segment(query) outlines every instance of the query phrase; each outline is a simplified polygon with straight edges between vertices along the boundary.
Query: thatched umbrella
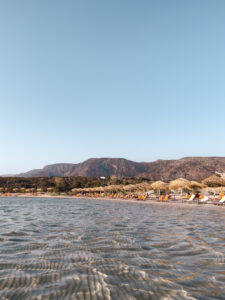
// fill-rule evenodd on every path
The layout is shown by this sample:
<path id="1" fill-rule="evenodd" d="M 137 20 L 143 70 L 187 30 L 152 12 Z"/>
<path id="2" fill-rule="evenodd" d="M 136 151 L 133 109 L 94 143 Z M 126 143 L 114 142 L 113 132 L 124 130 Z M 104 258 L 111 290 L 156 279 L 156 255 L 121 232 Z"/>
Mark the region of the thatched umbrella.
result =
<path id="1" fill-rule="evenodd" d="M 179 190 L 179 189 L 181 190 L 181 194 L 183 193 L 183 189 L 188 188 L 186 189 L 190 188 L 190 184 L 191 182 L 183 178 L 179 178 L 170 182 L 169 187 L 172 190 Z"/>
<path id="2" fill-rule="evenodd" d="M 104 190 L 105 189 L 101 186 L 97 187 L 94 189 L 98 192 L 103 192 Z"/>
<path id="3" fill-rule="evenodd" d="M 149 190 L 152 189 L 151 184 L 147 182 L 143 182 L 136 185 L 136 187 L 142 191 L 144 191 L 144 192 Z"/>
<path id="4" fill-rule="evenodd" d="M 116 191 L 119 192 L 123 191 L 123 185 L 116 185 L 115 188 L 116 186 Z"/>
<path id="5" fill-rule="evenodd" d="M 119 187 L 118 185 L 110 185 L 105 187 L 104 186 L 104 191 L 109 192 L 113 192 L 111 193 L 118 191 Z"/>
<path id="6" fill-rule="evenodd" d="M 206 187 L 205 185 L 196 181 L 191 181 L 189 185 L 190 189 L 194 190 L 201 189 L 202 189 Z"/>
<path id="7" fill-rule="evenodd" d="M 134 183 L 133 188 L 134 191 L 138 191 L 143 190 L 143 186 L 142 183 L 137 183 L 139 184 L 135 184 Z"/>
<path id="8" fill-rule="evenodd" d="M 91 190 L 93 192 L 99 192 L 99 188 L 97 187 L 92 187 Z"/>
<path id="9" fill-rule="evenodd" d="M 162 181 L 157 181 L 152 184 L 151 185 L 152 189 L 154 190 L 158 190 L 160 196 L 160 191 L 163 190 L 167 189 L 168 188 L 168 184 Z"/>
<path id="10" fill-rule="evenodd" d="M 104 188 L 104 192 L 106 192 L 111 191 L 111 187 L 109 186 L 105 186 Z"/>
<path id="11" fill-rule="evenodd" d="M 80 193 L 85 191 L 85 189 L 83 188 L 76 188 L 72 189 L 72 192 L 75 193 Z"/>
<path id="12" fill-rule="evenodd" d="M 225 179 L 216 175 L 213 175 L 203 180 L 202 181 L 203 184 L 208 186 L 210 187 L 214 187 L 225 186 Z"/>
<path id="13" fill-rule="evenodd" d="M 130 184 L 128 185 L 124 185 L 123 188 L 124 191 L 134 191 L 135 190 L 135 186 L 137 185 Z"/>
<path id="14" fill-rule="evenodd" d="M 178 179 L 171 181 L 169 185 L 170 188 L 175 190 L 177 189 L 184 188 L 188 187 L 188 186 L 190 183 L 190 181 L 186 179 L 182 178 L 178 178 Z"/>
<path id="15" fill-rule="evenodd" d="M 122 189 L 121 185 L 111 185 L 111 187 L 112 191 L 117 192 L 121 191 Z"/>

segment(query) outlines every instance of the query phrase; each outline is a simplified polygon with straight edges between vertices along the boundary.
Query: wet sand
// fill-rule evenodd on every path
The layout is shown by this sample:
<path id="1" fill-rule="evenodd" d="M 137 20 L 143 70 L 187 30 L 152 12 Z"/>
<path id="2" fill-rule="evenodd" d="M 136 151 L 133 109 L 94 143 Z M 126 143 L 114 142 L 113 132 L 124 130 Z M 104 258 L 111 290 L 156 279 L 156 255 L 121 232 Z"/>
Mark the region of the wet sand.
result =
<path id="1" fill-rule="evenodd" d="M 144 200 L 138 200 L 134 198 L 123 199 L 119 198 L 99 197 L 81 197 L 65 195 L 61 195 L 41 194 L 36 195 L 28 194 L 16 194 L 14 195 L 10 195 L 6 197 L 8 198 L 13 197 L 22 198 L 40 198 L 71 199 L 77 199 L 94 200 L 107 201 L 125 203 L 134 203 L 151 205 L 168 206 L 173 206 L 178 208 L 181 207 L 199 208 L 203 209 L 208 208 L 214 208 L 216 209 L 221 208 L 225 208 L 225 205 L 216 205 L 212 203 L 198 203 L 193 201 L 192 203 L 186 202 L 181 199 L 179 200 L 171 200 L 164 202 L 157 200 L 158 199 L 152 200 L 148 199 L 143 201 Z M 1 196 L 0 198 L 3 197 L 5 196 Z"/>

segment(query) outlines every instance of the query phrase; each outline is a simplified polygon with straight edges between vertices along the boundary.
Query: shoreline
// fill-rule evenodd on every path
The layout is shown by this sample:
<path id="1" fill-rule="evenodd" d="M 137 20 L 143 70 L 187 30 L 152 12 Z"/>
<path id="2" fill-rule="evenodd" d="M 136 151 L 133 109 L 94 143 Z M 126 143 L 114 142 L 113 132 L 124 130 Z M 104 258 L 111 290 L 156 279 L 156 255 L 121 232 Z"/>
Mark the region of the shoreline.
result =
<path id="1" fill-rule="evenodd" d="M 195 207 L 214 208 L 225 208 L 225 206 L 223 205 L 216 205 L 212 203 L 201 203 L 201 204 L 194 202 L 193 203 L 181 202 L 181 200 L 177 201 L 167 201 L 165 202 L 157 200 L 138 200 L 130 198 L 128 199 L 115 198 L 111 198 L 103 197 L 105 198 L 95 197 L 80 197 L 65 195 L 56 195 L 42 194 L 38 195 L 16 194 L 17 195 L 0 196 L 0 200 L 2 198 L 6 199 L 7 198 L 38 198 L 43 199 L 41 198 L 60 199 L 76 199 L 93 200 L 114 202 L 125 203 L 134 203 L 141 204 L 165 206 L 166 205 L 178 207 L 187 207 L 191 208 Z"/>

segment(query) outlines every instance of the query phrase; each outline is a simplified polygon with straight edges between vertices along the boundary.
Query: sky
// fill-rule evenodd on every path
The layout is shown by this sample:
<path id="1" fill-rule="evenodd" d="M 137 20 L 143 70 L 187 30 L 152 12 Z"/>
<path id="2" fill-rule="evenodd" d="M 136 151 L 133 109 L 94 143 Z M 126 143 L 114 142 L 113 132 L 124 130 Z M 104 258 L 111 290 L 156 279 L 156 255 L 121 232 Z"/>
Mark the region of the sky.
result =
<path id="1" fill-rule="evenodd" d="M 176 159 L 186 156 L 224 156 L 225 142 L 224 136 L 225 128 L 224 116 L 225 108 L 225 17 L 225 0 L 199 0 L 83 0 L 0 0 L 0 124 L 1 132 L 0 155 L 0 174 L 14 174 L 36 168 L 41 168 L 47 164 L 64 162 L 77 163 L 93 157 L 121 157 L 136 161 L 152 161 L 158 159 Z"/>

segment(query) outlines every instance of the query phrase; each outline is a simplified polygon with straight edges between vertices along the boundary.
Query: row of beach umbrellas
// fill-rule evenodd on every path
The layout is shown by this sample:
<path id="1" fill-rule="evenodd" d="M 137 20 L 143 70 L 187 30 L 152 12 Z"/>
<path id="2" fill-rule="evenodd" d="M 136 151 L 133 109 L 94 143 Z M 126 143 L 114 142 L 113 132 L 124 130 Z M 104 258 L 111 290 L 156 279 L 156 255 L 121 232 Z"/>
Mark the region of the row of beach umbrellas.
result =
<path id="1" fill-rule="evenodd" d="M 179 178 L 179 179 L 174 180 L 169 183 L 166 183 L 162 181 L 157 181 L 151 184 L 147 182 L 139 183 L 140 184 L 119 185 L 110 185 L 105 187 L 83 188 L 74 189 L 71 191 L 76 192 L 97 192 L 101 193 L 106 192 L 134 192 L 138 191 L 141 192 L 145 192 L 151 190 L 156 190 L 160 192 L 162 190 L 179 190 L 183 191 L 183 189 L 187 189 L 192 190 L 201 189 L 206 187 L 207 186 L 202 183 L 201 183 L 194 181 L 190 181 L 183 178 Z"/>

